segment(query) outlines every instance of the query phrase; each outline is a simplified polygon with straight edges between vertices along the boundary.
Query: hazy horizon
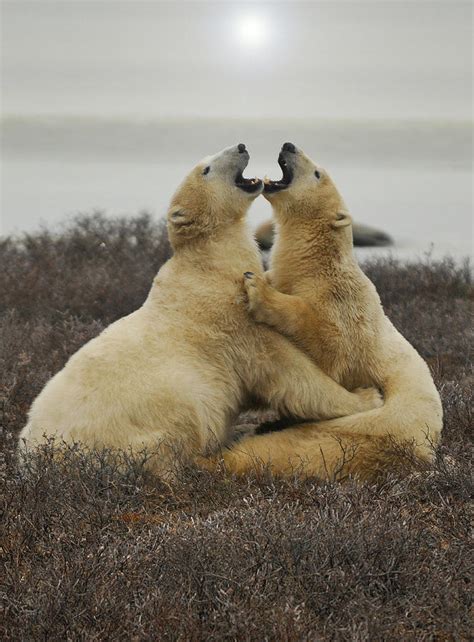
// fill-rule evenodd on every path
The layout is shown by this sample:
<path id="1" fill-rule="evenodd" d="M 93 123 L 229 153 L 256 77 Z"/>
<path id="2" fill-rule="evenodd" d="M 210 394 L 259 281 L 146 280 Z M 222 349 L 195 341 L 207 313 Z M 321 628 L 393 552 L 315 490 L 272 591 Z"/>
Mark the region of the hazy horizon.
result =
<path id="1" fill-rule="evenodd" d="M 334 175 L 356 219 L 391 232 L 399 248 L 423 251 L 433 242 L 440 251 L 468 254 L 472 240 L 472 58 L 472 6 L 466 2 L 218 2 L 127 2 L 66 0 L 30 2 L 2 1 L 2 180 L 1 213 L 3 234 L 34 229 L 41 222 L 52 224 L 75 212 L 99 209 L 112 214 L 133 214 L 145 208 L 160 217 L 173 191 L 195 162 L 229 144 L 244 141 L 251 151 L 250 175 L 277 174 L 276 157 L 280 144 L 289 139 L 302 146 Z M 250 212 L 253 224 L 271 214 L 267 203 L 259 198 Z"/>

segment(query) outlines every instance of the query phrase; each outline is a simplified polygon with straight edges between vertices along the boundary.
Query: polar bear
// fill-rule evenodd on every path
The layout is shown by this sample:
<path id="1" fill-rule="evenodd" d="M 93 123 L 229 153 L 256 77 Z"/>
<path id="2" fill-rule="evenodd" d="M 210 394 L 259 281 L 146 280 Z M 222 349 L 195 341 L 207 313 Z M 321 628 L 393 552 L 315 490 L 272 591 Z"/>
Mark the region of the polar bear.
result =
<path id="1" fill-rule="evenodd" d="M 250 469 L 257 463 L 269 465 L 276 474 L 290 474 L 296 469 L 302 474 L 341 479 L 349 474 L 364 479 L 370 479 L 395 465 L 398 446 L 410 444 L 418 456 L 430 460 L 442 428 L 442 408 L 440 398 L 426 363 L 385 315 L 375 288 L 359 267 L 352 253 L 352 221 L 345 204 L 327 172 L 290 143 L 285 143 L 278 158 L 283 174 L 281 181 L 266 181 L 264 195 L 272 203 L 278 231 L 269 269 L 265 277 L 248 271 L 245 281 L 251 315 L 258 322 L 279 331 L 308 353 L 327 374 L 349 389 L 359 386 L 376 386 L 383 390 L 385 401 L 383 407 L 352 416 L 316 423 L 309 423 L 277 432 L 248 437 L 223 454 L 228 470 L 240 473 Z"/>
<path id="2" fill-rule="evenodd" d="M 354 246 L 365 247 L 383 247 L 392 245 L 394 240 L 386 233 L 370 226 L 358 223 L 353 223 L 352 227 L 353 237 L 353 242 Z M 255 236 L 260 249 L 264 251 L 271 249 L 275 239 L 275 224 L 273 220 L 266 220 L 259 225 L 255 231 Z"/>
<path id="3" fill-rule="evenodd" d="M 112 324 L 73 355 L 62 370 L 49 381 L 32 405 L 28 422 L 20 436 L 20 450 L 37 445 L 49 437 L 80 444 L 88 449 L 125 449 L 133 453 L 145 449 L 155 454 L 149 460 L 149 467 L 158 474 L 171 473 L 178 452 L 182 460 L 207 451 L 217 444 L 226 444 L 235 417 L 253 394 L 276 409 L 308 418 L 342 416 L 378 406 L 381 402 L 376 389 L 349 392 L 325 374 L 287 339 L 265 325 L 256 324 L 248 315 L 242 284 L 242 274 L 245 269 L 261 274 L 258 250 L 244 219 L 252 201 L 263 189 L 262 181 L 242 177 L 250 157 L 244 144 L 239 144 L 205 159 L 196 166 L 175 193 L 168 212 L 168 228 L 174 255 L 158 272 L 148 297 L 140 309 Z"/>

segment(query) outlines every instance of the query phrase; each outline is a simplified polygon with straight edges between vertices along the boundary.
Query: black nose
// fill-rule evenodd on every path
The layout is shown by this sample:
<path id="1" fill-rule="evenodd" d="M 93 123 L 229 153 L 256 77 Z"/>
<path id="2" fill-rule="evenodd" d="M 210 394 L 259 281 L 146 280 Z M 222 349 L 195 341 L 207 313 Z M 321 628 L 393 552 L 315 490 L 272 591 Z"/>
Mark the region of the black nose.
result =
<path id="1" fill-rule="evenodd" d="M 239 144 L 238 145 L 238 149 L 239 153 L 242 153 L 246 151 L 246 147 L 245 144 L 241 143 Z"/>
<path id="2" fill-rule="evenodd" d="M 296 153 L 296 148 L 294 144 L 289 142 L 285 142 L 282 147 L 282 151 L 286 151 L 292 153 Z"/>

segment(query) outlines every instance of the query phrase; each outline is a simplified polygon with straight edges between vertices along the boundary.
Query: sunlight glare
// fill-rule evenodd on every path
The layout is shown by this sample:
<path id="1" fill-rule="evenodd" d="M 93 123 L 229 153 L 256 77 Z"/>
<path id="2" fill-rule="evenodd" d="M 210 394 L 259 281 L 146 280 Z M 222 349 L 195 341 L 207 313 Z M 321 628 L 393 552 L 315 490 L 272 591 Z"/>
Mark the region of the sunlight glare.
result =
<path id="1" fill-rule="evenodd" d="M 268 27 L 262 19 L 261 17 L 254 15 L 248 15 L 240 19 L 237 26 L 237 34 L 241 44 L 248 48 L 256 48 L 262 46 L 268 38 Z"/>

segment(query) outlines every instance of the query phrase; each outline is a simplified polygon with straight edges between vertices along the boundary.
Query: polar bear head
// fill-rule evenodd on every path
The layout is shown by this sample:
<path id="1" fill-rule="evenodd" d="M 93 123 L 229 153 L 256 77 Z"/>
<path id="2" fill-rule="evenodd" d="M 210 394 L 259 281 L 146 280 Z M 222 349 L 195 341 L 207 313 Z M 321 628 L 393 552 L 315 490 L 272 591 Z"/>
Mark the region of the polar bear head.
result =
<path id="1" fill-rule="evenodd" d="M 272 203 L 275 216 L 278 222 L 296 225 L 305 222 L 306 229 L 329 229 L 341 232 L 343 238 L 352 238 L 351 219 L 346 206 L 335 185 L 325 169 L 315 163 L 301 150 L 291 143 L 286 143 L 282 146 L 278 159 L 283 174 L 281 179 L 274 181 L 266 179 L 264 186 L 264 197 Z"/>
<path id="2" fill-rule="evenodd" d="M 244 143 L 227 148 L 216 154 L 205 158 L 196 166 L 184 180 L 173 196 L 168 213 L 168 229 L 171 242 L 174 248 L 195 239 L 210 237 L 233 222 L 244 217 L 251 203 L 263 190 L 263 182 L 256 178 L 244 178 L 243 173 L 249 162 L 249 154 Z"/>

